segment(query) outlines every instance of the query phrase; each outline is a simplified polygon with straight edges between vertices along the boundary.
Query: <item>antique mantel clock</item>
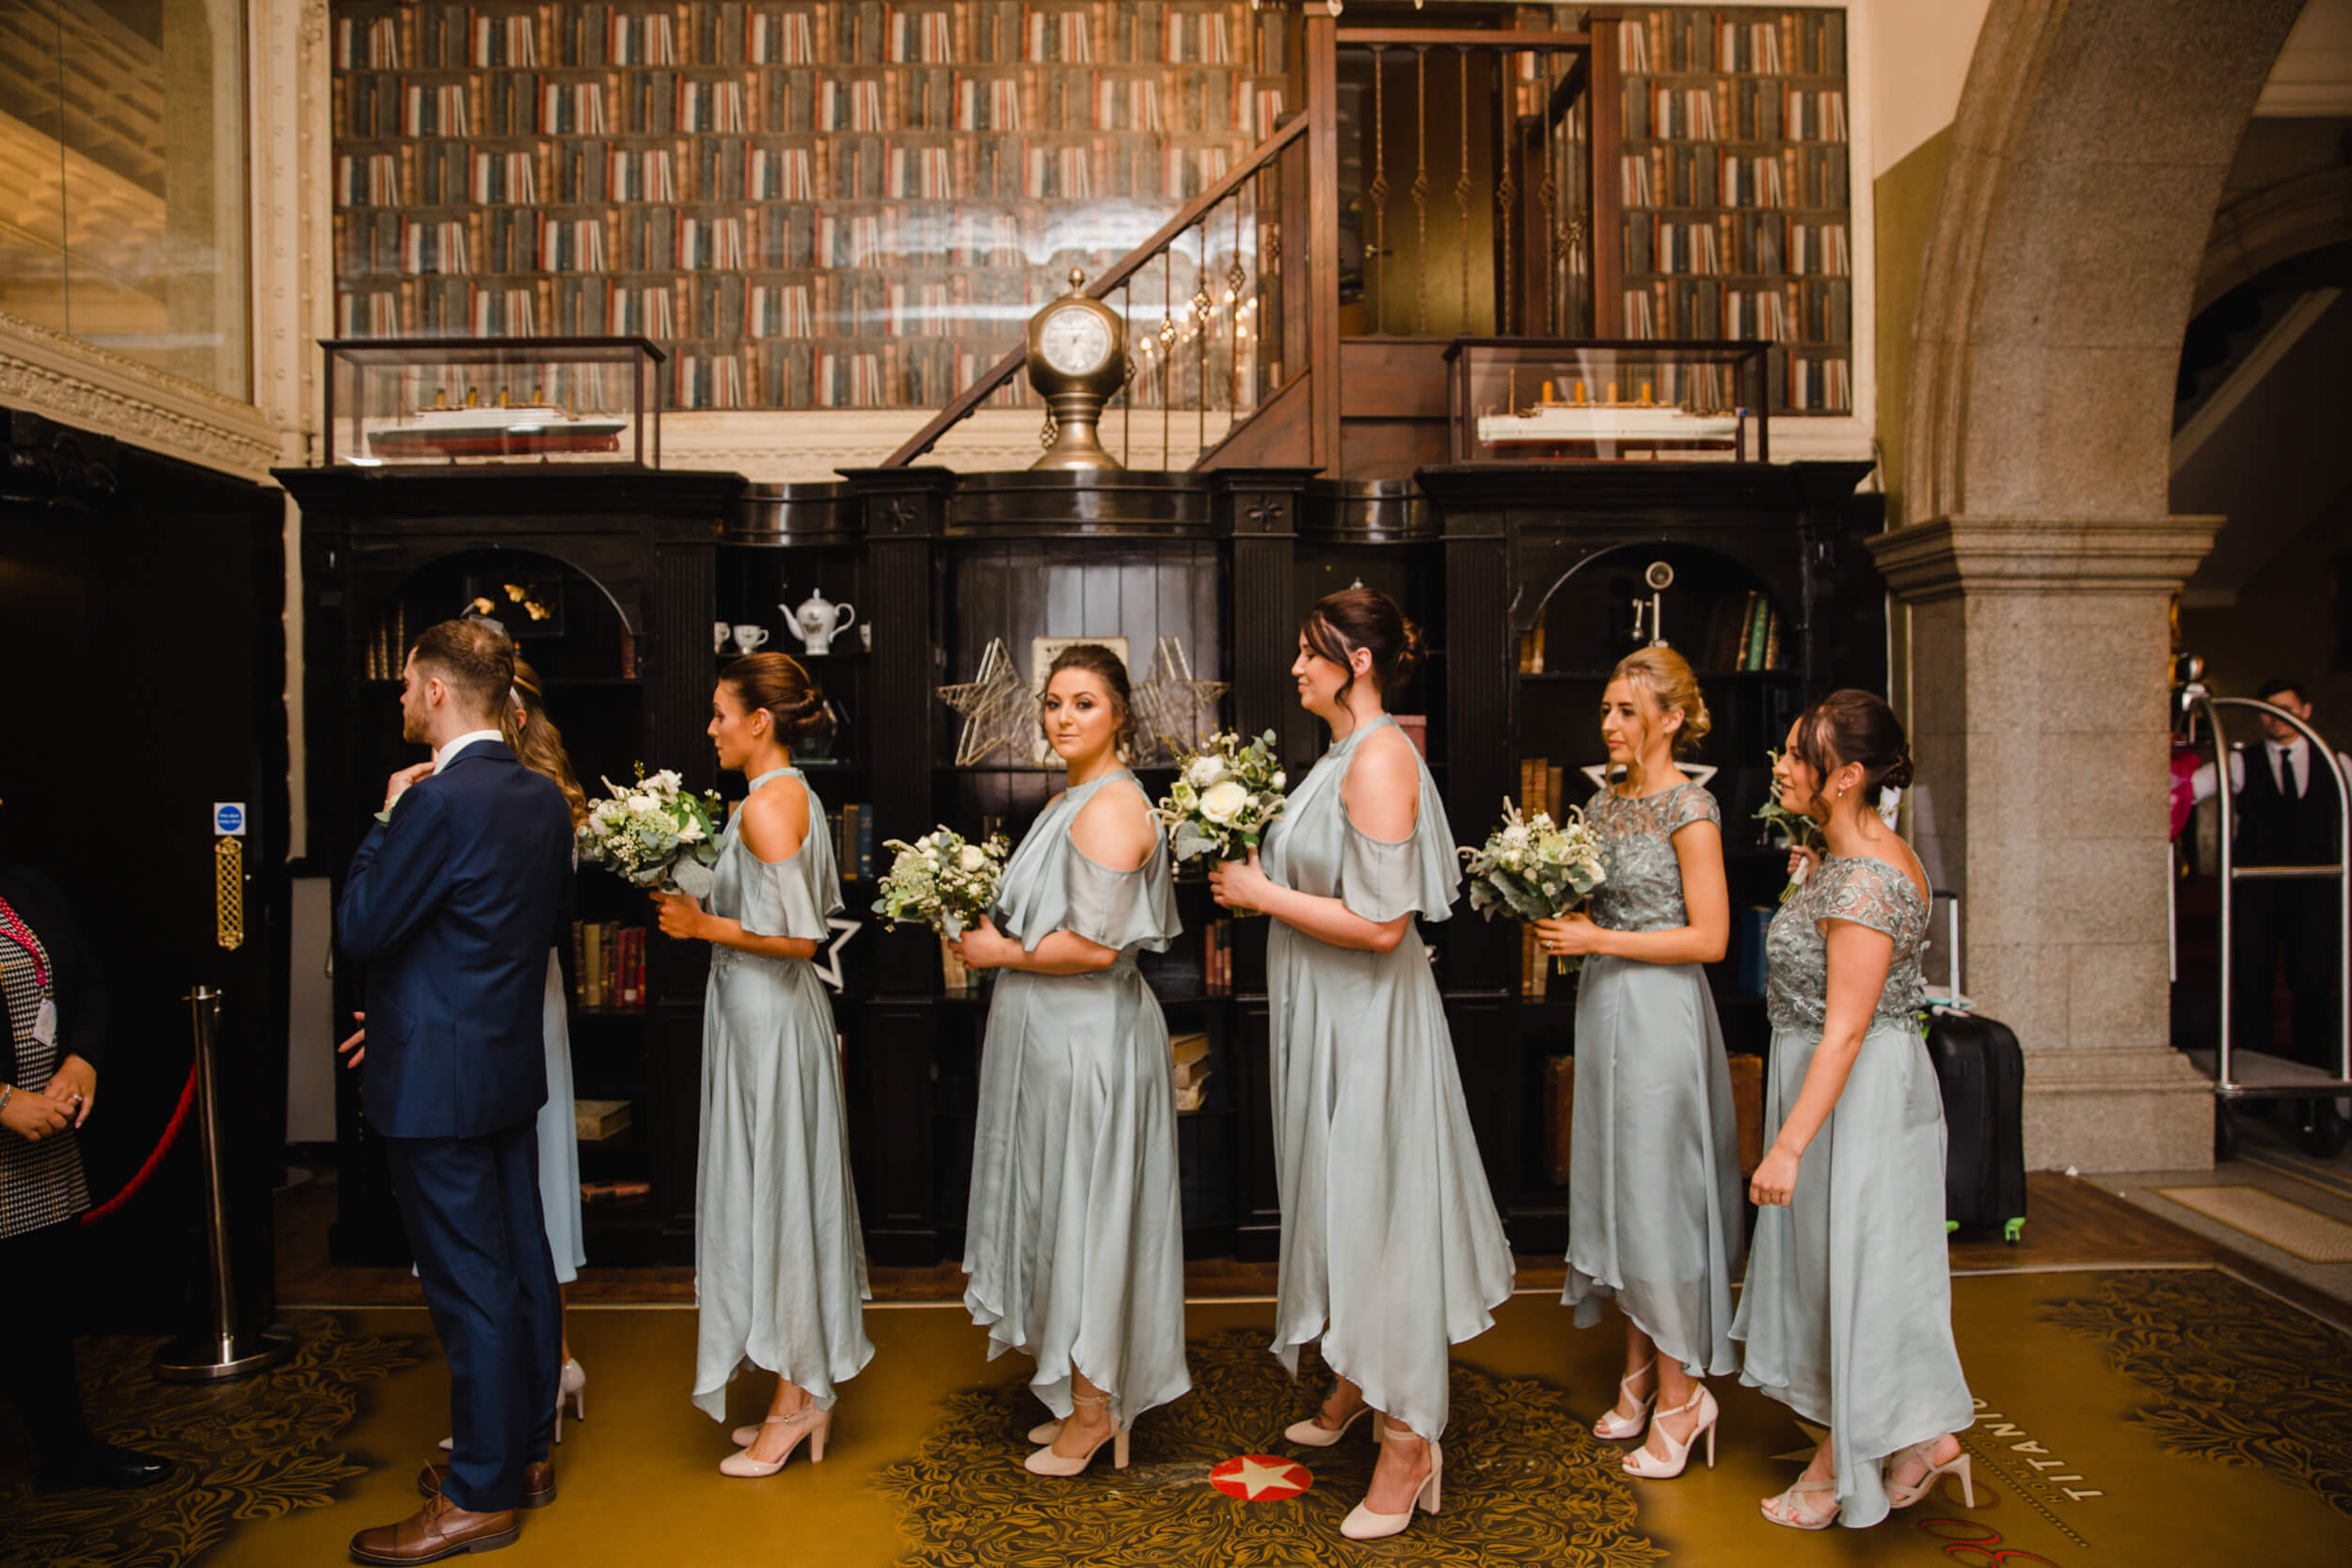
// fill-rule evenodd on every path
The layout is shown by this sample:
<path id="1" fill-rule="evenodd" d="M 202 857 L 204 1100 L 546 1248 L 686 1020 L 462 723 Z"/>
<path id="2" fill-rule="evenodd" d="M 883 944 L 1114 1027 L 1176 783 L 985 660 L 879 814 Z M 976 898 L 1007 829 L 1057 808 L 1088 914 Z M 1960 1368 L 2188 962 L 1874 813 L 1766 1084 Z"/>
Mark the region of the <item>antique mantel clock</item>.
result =
<path id="1" fill-rule="evenodd" d="M 1116 311 L 1083 293 L 1084 274 L 1074 268 L 1070 274 L 1071 292 L 1050 303 L 1032 317 L 1027 331 L 1027 375 L 1032 385 L 1046 400 L 1055 427 L 1052 442 L 1032 469 L 1120 468 L 1100 442 L 1098 428 L 1103 408 L 1125 380 L 1124 321 Z"/>

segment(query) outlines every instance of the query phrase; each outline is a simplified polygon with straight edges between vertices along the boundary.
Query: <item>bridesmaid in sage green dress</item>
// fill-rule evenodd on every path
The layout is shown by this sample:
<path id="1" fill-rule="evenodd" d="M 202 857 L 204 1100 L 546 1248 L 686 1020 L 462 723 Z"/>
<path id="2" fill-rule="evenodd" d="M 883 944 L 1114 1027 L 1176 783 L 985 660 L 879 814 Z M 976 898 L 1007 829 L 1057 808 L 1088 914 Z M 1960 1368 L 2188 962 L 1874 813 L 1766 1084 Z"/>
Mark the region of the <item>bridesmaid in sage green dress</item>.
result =
<path id="1" fill-rule="evenodd" d="M 1513 1286 L 1514 1266 L 1470 1124 L 1444 1010 L 1414 918 L 1446 919 L 1460 881 L 1459 863 L 1439 797 L 1417 750 L 1384 711 L 1383 699 L 1418 659 L 1420 636 L 1388 596 L 1358 586 L 1323 598 L 1307 620 L 1294 669 L 1303 705 L 1331 727 L 1334 744 L 1295 789 L 1256 854 L 1211 872 L 1220 904 L 1271 915 L 1267 954 L 1274 1123 L 1283 1218 L 1274 1351 L 1295 1373 L 1299 1347 L 1316 1340 L 1340 1383 L 1320 1415 L 1285 1434 L 1311 1447 L 1335 1443 L 1366 1406 L 1379 1413 L 1383 1447 L 1367 1497 L 1342 1527 L 1351 1540 L 1393 1535 L 1439 1504 L 1451 1346 L 1484 1332 Z"/>
<path id="2" fill-rule="evenodd" d="M 713 942 L 706 1006 L 695 1237 L 698 1338 L 693 1402 L 714 1419 L 724 1418 L 726 1386 L 739 1370 L 759 1367 L 779 1379 L 766 1420 L 733 1433 L 741 1452 L 721 1462 L 722 1473 L 746 1478 L 775 1474 L 805 1435 L 812 1462 L 822 1461 L 838 1384 L 857 1374 L 873 1354 L 862 1323 L 868 1281 L 848 1150 L 840 1065 L 830 998 L 811 961 L 828 940 L 827 918 L 843 909 L 823 805 L 791 761 L 790 746 L 825 723 L 823 699 L 796 660 L 768 652 L 735 660 L 720 676 L 709 728 L 722 767 L 745 773 L 751 791 L 724 830 L 707 912 L 685 895 L 654 894 L 665 934 Z"/>
<path id="3" fill-rule="evenodd" d="M 1547 952 L 1586 955 L 1577 991 L 1568 1275 L 1563 1296 L 1581 1328 L 1598 1323 L 1603 1300 L 1614 1296 L 1626 1320 L 1627 1355 L 1618 1403 L 1593 1429 L 1608 1441 L 1640 1437 L 1649 1405 L 1648 1441 L 1621 1463 L 1627 1473 L 1657 1480 L 1677 1476 L 1703 1433 L 1711 1467 L 1718 1406 L 1699 1379 L 1735 1371 L 1731 1296 L 1743 1237 L 1737 1133 L 1725 1047 L 1702 965 L 1724 957 L 1730 926 L 1719 811 L 1713 796 L 1677 768 L 1674 754 L 1707 735 L 1710 717 L 1687 662 L 1670 648 L 1644 647 L 1620 661 L 1603 694 L 1601 728 L 1610 762 L 1627 768 L 1627 785 L 1597 790 L 1584 815 L 1602 839 L 1606 878 L 1594 893 L 1590 914 L 1535 923 Z"/>
<path id="4" fill-rule="evenodd" d="M 997 970 L 983 1048 L 967 1229 L 965 1302 L 976 1323 L 990 1330 L 990 1357 L 1019 1349 L 1036 1357 L 1031 1388 L 1058 1418 L 1035 1429 L 1025 1468 L 1040 1475 L 1076 1477 L 1107 1440 L 1118 1469 L 1128 1465 L 1128 1433 L 1136 1418 L 1190 1389 L 1184 1355 L 1183 1238 L 1169 1038 L 1160 1007 L 1136 965 L 1138 950 L 1163 951 L 1180 929 L 1165 842 L 1148 799 L 1118 754 L 1135 735 L 1128 676 L 1117 655 L 1098 643 L 1066 647 L 1053 664 L 1041 712 L 1046 737 L 1068 766 L 1070 786 L 1048 804 L 1006 866 L 993 911 L 957 943 L 967 966 Z"/>
<path id="5" fill-rule="evenodd" d="M 1765 1110 L 1768 1149 L 1750 1184 L 1760 1211 L 1733 1337 L 1744 1344 L 1743 1380 L 1829 1432 L 1797 1482 L 1761 1505 L 1767 1520 L 1791 1528 L 1867 1527 L 1926 1497 L 1942 1475 L 1955 1475 L 1973 1507 L 1970 1459 L 1956 1434 L 1975 1422 L 1952 1333 L 1944 1191 L 1945 1130 L 1939 1090 L 1916 1021 L 1925 1004 L 1918 961 L 1928 919 L 1927 883 L 1914 853 L 1873 809 L 1883 787 L 1902 788 L 1913 771 L 1900 725 L 1879 697 L 1842 689 L 1798 718 L 1775 772 L 1782 805 L 1823 822 L 1828 852 L 1774 917 L 1767 936 L 1769 1021 L 1774 1029 Z"/>

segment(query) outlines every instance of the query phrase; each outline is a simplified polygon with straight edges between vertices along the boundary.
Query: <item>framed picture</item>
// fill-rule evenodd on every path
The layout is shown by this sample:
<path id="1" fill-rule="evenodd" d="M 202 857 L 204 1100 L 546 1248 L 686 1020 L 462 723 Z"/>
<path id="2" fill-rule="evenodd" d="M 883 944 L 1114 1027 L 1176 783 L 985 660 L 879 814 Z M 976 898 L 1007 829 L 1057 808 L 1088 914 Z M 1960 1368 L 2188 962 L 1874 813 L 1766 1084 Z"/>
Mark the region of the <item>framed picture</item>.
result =
<path id="1" fill-rule="evenodd" d="M 1132 684 L 1134 677 L 1127 639 L 1122 636 L 1081 636 L 1077 637 L 1032 637 L 1031 641 L 1031 692 L 1041 707 L 1052 663 L 1065 648 L 1081 644 L 1098 644 L 1108 648 L 1128 670 Z M 1034 740 L 1032 760 L 1038 765 L 1052 766 L 1059 763 L 1059 758 L 1041 734 Z"/>

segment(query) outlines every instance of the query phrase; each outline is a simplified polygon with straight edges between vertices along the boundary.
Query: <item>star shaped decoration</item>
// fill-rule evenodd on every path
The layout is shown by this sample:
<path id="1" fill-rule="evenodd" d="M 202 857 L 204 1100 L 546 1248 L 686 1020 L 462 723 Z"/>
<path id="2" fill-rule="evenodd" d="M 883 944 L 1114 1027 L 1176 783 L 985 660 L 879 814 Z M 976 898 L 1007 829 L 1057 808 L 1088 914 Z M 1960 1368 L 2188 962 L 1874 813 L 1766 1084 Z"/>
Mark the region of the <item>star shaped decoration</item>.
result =
<path id="1" fill-rule="evenodd" d="M 1148 752 L 1170 760 L 1198 749 L 1202 739 L 1216 729 L 1216 704 L 1229 689 L 1227 682 L 1195 680 L 1180 638 L 1160 636 L 1146 682 L 1135 689 L 1135 701 Z"/>
<path id="2" fill-rule="evenodd" d="M 862 923 L 838 917 L 828 917 L 828 927 L 836 934 L 826 948 L 826 962 L 815 970 L 818 976 L 837 994 L 845 990 L 841 950 L 864 928 Z"/>
<path id="3" fill-rule="evenodd" d="M 1295 1497 L 1312 1486 L 1312 1475 L 1304 1465 L 1285 1458 L 1264 1455 L 1241 1455 L 1217 1465 L 1209 1475 L 1212 1485 L 1227 1496 L 1245 1501 L 1285 1501 Z"/>
<path id="4" fill-rule="evenodd" d="M 955 766 L 969 768 L 1002 749 L 1012 761 L 1025 757 L 1039 724 L 1037 698 L 1017 672 L 1003 638 L 993 638 L 985 647 L 977 677 L 973 681 L 938 688 L 938 697 L 965 719 L 955 755 Z"/>

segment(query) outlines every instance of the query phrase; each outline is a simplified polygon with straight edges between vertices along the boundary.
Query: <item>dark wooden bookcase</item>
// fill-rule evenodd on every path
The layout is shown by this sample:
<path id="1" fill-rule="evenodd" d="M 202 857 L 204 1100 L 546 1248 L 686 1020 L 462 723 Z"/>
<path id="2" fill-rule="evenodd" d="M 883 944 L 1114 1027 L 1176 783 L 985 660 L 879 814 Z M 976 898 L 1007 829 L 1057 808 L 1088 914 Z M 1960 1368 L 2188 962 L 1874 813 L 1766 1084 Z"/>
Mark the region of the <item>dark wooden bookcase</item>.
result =
<path id="1" fill-rule="evenodd" d="M 548 467 L 291 470 L 280 476 L 303 505 L 311 820 L 325 863 L 345 865 L 386 775 L 406 760 L 383 649 L 463 607 L 467 586 L 512 572 L 562 599 L 562 633 L 524 640 L 588 786 L 639 760 L 715 784 L 705 727 L 715 672 L 711 623 L 758 622 L 788 651 L 785 610 L 818 586 L 872 627 L 870 646 L 853 626 L 809 665 L 842 714 L 828 754 L 804 760 L 828 808 L 870 807 L 879 842 L 930 827 L 1024 832 L 1058 783 L 1028 757 L 955 765 L 959 721 L 935 689 L 972 676 L 987 641 L 1001 636 L 1025 672 L 1031 637 L 1123 636 L 1139 680 L 1161 635 L 1181 638 L 1197 677 L 1231 683 L 1222 719 L 1248 732 L 1275 729 L 1296 778 L 1324 744 L 1287 676 L 1301 616 L 1319 595 L 1359 580 L 1394 594 L 1427 631 L 1428 665 L 1391 705 L 1426 716 L 1427 751 L 1458 841 L 1484 834 L 1531 753 L 1571 766 L 1600 758 L 1594 713 L 1606 670 L 1629 647 L 1630 585 L 1653 559 L 1676 564 L 1666 635 L 1695 655 L 1717 729 L 1699 760 L 1717 764 L 1736 903 L 1769 904 L 1780 886 L 1778 857 L 1760 848 L 1748 818 L 1763 797 L 1763 755 L 1802 703 L 1840 684 L 1884 688 L 1884 594 L 1860 542 L 1879 525 L 1877 498 L 1853 496 L 1861 464 L 1633 463 L 1432 467 L 1410 483 L 1329 483 L 1300 469 L 1232 468 L 1211 474 L 958 473 L 927 467 L 849 470 L 840 483 L 750 486 L 735 475 Z M 876 1263 L 921 1266 L 960 1256 L 986 995 L 944 990 L 936 941 L 923 929 L 881 930 L 864 879 L 844 882 L 850 914 L 868 923 L 848 945 L 835 1017 L 845 1039 L 853 1149 L 868 1247 Z M 637 1102 L 628 1134 L 583 1149 L 583 1173 L 648 1180 L 646 1199 L 587 1211 L 592 1263 L 691 1259 L 705 956 L 655 940 L 648 1006 L 574 1012 L 577 1092 Z M 1179 1117 L 1188 1253 L 1274 1258 L 1280 1225 L 1268 1104 L 1270 1049 L 1261 931 L 1236 927 L 1232 983 L 1212 990 L 1200 981 L 1200 931 L 1217 912 L 1197 873 L 1178 881 L 1185 936 L 1145 968 L 1175 1030 L 1207 1033 L 1213 1060 L 1203 1106 Z M 1428 933 L 1489 1179 L 1520 1251 L 1563 1245 L 1566 1206 L 1544 1162 L 1542 1077 L 1547 1057 L 1572 1051 L 1573 992 L 1522 999 L 1517 927 L 1481 922 L 1463 906 Z M 382 1169 L 348 1086 L 340 1104 L 344 1181 L 334 1250 L 351 1261 L 405 1257 Z M 1753 594 L 1770 601 L 1783 625 L 1776 668 L 1722 672 L 1683 639 Z M 1762 1049 L 1762 1011 L 1724 964 L 1714 978 L 1732 1049 Z M 579 880 L 580 917 L 642 919 L 635 895 L 601 871 Z M 1541 623 L 1549 640 L 1545 673 L 1518 672 L 1519 638 Z M 338 975 L 339 1006 L 358 1006 L 357 971 Z"/>

